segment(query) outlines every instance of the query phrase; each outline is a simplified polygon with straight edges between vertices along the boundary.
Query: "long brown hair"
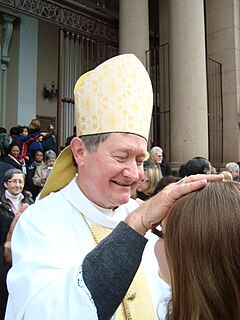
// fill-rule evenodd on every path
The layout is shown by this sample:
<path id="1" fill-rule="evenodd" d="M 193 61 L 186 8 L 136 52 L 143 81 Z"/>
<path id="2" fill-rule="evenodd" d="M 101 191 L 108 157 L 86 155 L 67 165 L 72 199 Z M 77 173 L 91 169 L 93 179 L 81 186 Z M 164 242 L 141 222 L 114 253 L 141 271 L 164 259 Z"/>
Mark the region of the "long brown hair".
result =
<path id="1" fill-rule="evenodd" d="M 171 275 L 172 295 L 172 302 L 168 312 L 167 319 L 176 320 L 237 320 L 240 316 L 240 205 L 240 183 L 232 181 L 211 182 L 201 190 L 187 195 L 178 200 L 169 214 L 165 232 L 165 248 Z"/>

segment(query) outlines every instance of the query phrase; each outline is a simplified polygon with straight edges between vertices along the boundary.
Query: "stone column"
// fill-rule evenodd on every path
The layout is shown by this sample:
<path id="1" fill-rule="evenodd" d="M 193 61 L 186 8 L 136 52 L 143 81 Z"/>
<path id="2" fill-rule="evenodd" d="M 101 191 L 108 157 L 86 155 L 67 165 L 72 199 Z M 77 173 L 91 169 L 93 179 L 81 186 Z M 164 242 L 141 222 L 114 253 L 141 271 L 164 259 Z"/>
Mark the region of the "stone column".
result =
<path id="1" fill-rule="evenodd" d="M 207 101 L 206 66 L 205 39 L 204 16 L 203 0 L 197 0 L 193 1 L 189 0 L 169 0 L 169 35 L 170 39 L 169 43 L 170 61 L 170 107 L 171 129 L 171 166 L 176 167 L 195 156 L 202 156 L 208 158 L 208 124 Z"/>
<path id="2" fill-rule="evenodd" d="M 20 42 L 19 65 L 19 76 L 18 109 L 18 116 L 17 123 L 22 124 L 29 123 L 32 119 L 36 117 L 36 101 L 37 79 L 38 53 L 38 21 L 34 18 L 23 16 L 21 17 L 20 34 Z"/>
<path id="3" fill-rule="evenodd" d="M 148 0 L 120 0 L 119 3 L 119 53 L 134 53 L 142 62 L 146 67 L 146 53 L 149 49 L 149 23 L 148 4 Z"/>
<path id="4" fill-rule="evenodd" d="M 2 29 L 1 27 L 2 34 L 0 40 L 0 95 L 0 126 L 6 127 L 6 117 L 7 105 L 6 100 L 7 80 L 7 70 L 9 63 L 10 59 L 9 54 L 9 46 L 11 41 L 13 28 L 13 23 L 15 19 L 16 18 L 7 14 L 3 14 L 1 18 L 2 22 Z"/>

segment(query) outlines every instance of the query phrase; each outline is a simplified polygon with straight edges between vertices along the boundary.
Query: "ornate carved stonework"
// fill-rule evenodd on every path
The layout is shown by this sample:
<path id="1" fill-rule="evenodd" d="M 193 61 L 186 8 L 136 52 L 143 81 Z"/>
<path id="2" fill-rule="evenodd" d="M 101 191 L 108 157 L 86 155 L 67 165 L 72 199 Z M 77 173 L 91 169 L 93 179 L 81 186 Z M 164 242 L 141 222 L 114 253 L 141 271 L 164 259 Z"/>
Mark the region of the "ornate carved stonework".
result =
<path id="1" fill-rule="evenodd" d="M 17 11 L 23 12 L 34 17 L 50 21 L 66 29 L 71 29 L 83 35 L 102 40 L 117 45 L 118 41 L 118 29 L 116 21 L 112 20 L 104 14 L 100 13 L 96 10 L 90 9 L 76 1 L 70 1 L 32 0 L 0 0 L 0 4 L 1 4 L 8 8 L 11 8 Z"/>
<path id="2" fill-rule="evenodd" d="M 2 71 L 6 71 L 9 63 L 10 57 L 9 59 L 8 52 L 9 46 L 12 34 L 13 26 L 13 22 L 15 19 L 16 18 L 9 15 L 5 15 L 5 13 L 1 18 L 3 21 L 3 31 L 1 45 L 2 45 L 1 56 L 1 62 L 0 60 L 1 69 Z"/>

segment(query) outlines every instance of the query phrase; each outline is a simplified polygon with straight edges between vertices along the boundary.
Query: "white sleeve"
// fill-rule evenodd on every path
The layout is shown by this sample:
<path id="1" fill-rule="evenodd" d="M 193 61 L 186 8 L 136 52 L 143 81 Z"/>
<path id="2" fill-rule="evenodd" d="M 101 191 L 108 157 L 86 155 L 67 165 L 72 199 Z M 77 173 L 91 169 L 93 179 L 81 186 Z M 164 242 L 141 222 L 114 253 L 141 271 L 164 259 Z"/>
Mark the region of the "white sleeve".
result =
<path id="1" fill-rule="evenodd" d="M 12 240 L 13 256 L 13 268 L 9 271 L 7 281 L 9 294 L 9 298 L 6 317 L 5 320 L 56 320 L 82 320 L 98 320 L 97 312 L 90 293 L 82 280 L 81 265 L 86 253 L 81 251 L 78 245 L 79 240 L 77 237 L 79 232 L 74 233 L 70 219 L 65 221 L 62 215 L 53 213 L 43 214 L 35 213 L 42 207 L 33 205 L 27 209 L 19 220 L 15 229 Z M 54 223 L 54 219 L 58 218 L 58 224 Z"/>

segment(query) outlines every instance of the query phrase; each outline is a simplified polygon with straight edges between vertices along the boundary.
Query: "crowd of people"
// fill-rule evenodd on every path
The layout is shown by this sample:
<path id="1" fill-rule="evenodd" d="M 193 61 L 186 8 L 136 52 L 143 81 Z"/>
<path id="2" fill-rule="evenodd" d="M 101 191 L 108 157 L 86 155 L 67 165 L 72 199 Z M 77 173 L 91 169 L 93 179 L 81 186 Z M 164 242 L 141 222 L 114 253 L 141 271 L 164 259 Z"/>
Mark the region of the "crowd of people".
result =
<path id="1" fill-rule="evenodd" d="M 227 163 L 222 174 L 213 168 L 209 160 L 200 156 L 190 159 L 174 172 L 164 160 L 163 149 L 157 145 L 152 147 L 146 160 L 147 146 L 153 102 L 151 81 L 142 63 L 133 54 L 124 54 L 108 60 L 80 78 L 77 82 L 74 91 L 76 114 L 76 131 L 58 157 L 53 126 L 48 133 L 42 133 L 40 123 L 34 120 L 29 126 L 10 130 L 7 149 L 1 153 L 0 234 L 1 259 L 0 264 L 0 320 L 21 320 L 84 319 L 95 320 L 125 319 L 142 320 L 229 319 L 238 320 L 240 312 L 240 256 L 238 248 L 240 241 L 240 216 L 239 212 L 240 198 L 239 167 L 237 163 Z M 109 116 L 129 87 L 133 88 L 130 96 L 126 94 L 121 112 L 109 121 Z M 121 82 L 117 90 L 111 90 L 107 84 Z M 92 101 L 91 109 L 88 101 Z"/>
<path id="2" fill-rule="evenodd" d="M 0 301 L 0 320 L 4 319 L 4 317 L 7 301 L 8 293 L 6 285 L 6 276 L 12 264 L 11 248 L 10 246 L 12 233 L 15 225 L 21 214 L 27 207 L 35 202 L 52 168 L 57 156 L 56 140 L 54 145 L 52 142 L 54 133 L 52 124 L 47 132 L 42 132 L 39 119 L 33 119 L 28 126 L 18 126 L 11 128 L 9 134 L 5 128 L 0 128 L 0 140 L 1 144 L 0 149 L 1 153 L 0 170 L 0 244 L 1 256 Z M 52 148 L 56 151 L 54 151 L 47 148 Z"/>
<path id="3" fill-rule="evenodd" d="M 26 176 L 26 182 L 25 189 L 33 195 L 34 200 L 40 191 L 47 172 L 42 171 L 42 183 L 39 183 L 38 179 L 33 179 L 34 174 L 38 172 L 37 168 L 40 164 L 46 166 L 45 162 L 43 160 L 47 152 L 53 151 L 56 160 L 57 154 L 57 144 L 53 125 L 50 124 L 46 132 L 42 132 L 39 119 L 33 119 L 28 126 L 22 125 L 10 128 L 9 134 L 5 128 L 0 128 L 0 153 L 1 167 L 7 166 L 1 164 L 3 163 L 8 164 L 8 168 L 12 167 L 21 170 Z M 43 155 L 40 161 L 39 159 L 39 155 Z M 54 163 L 52 163 L 47 166 L 52 167 Z"/>

